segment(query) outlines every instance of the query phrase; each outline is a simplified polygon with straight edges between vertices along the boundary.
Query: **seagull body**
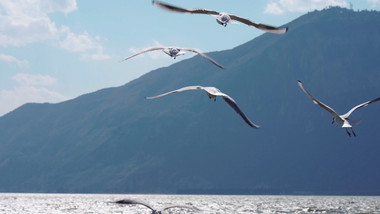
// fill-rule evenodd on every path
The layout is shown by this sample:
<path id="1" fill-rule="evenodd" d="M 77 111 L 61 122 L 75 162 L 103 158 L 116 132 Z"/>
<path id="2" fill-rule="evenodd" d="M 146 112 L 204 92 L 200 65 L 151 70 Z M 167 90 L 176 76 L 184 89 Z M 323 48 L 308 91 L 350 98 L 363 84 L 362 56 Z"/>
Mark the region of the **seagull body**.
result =
<path id="1" fill-rule="evenodd" d="M 174 93 L 181 92 L 189 90 L 202 90 L 206 91 L 207 94 L 210 99 L 212 99 L 216 100 L 217 95 L 218 96 L 222 96 L 223 100 L 232 108 L 236 111 L 235 112 L 239 114 L 248 125 L 254 128 L 258 128 L 261 127 L 251 122 L 243 112 L 238 106 L 234 99 L 229 96 L 228 95 L 223 93 L 218 89 L 214 87 L 193 86 L 188 86 L 179 89 L 162 94 L 156 96 L 150 97 L 146 97 L 146 99 L 153 99 L 169 95 Z"/>
<path id="2" fill-rule="evenodd" d="M 362 121 L 360 120 L 352 120 L 348 118 L 354 111 L 362 107 L 364 107 L 370 104 L 375 102 L 380 101 L 380 97 L 377 98 L 363 103 L 356 106 L 347 112 L 346 114 L 340 115 L 333 109 L 315 98 L 304 88 L 302 82 L 298 80 L 298 83 L 301 88 L 313 101 L 313 102 L 326 110 L 333 116 L 333 120 L 332 123 L 335 123 L 343 128 L 345 128 L 348 135 L 351 136 L 351 134 L 348 130 L 348 128 L 351 128 L 352 133 L 355 137 L 357 135 L 356 134 L 353 129 L 352 126 L 356 125 Z"/>
<path id="3" fill-rule="evenodd" d="M 120 204 L 137 205 L 141 205 L 146 207 L 153 211 L 152 212 L 151 214 L 162 214 L 163 211 L 174 208 L 191 209 L 189 210 L 199 211 L 199 209 L 195 207 L 182 205 L 176 205 L 168 206 L 164 208 L 161 210 L 157 210 L 155 209 L 150 205 L 144 202 L 139 201 L 135 200 L 128 199 L 125 199 L 117 201 L 114 203 Z"/>
<path id="4" fill-rule="evenodd" d="M 146 49 L 133 55 L 128 57 L 121 61 L 124 61 L 141 54 L 148 52 L 157 50 L 161 50 L 166 54 L 175 59 L 176 59 L 176 57 L 183 55 L 186 53 L 185 51 L 193 52 L 198 54 L 205 58 L 220 68 L 224 69 L 224 67 L 208 56 L 200 51 L 196 49 L 192 48 L 188 48 L 172 47 L 167 47 L 162 46 L 158 47 L 154 47 Z"/>
<path id="5" fill-rule="evenodd" d="M 211 10 L 205 9 L 186 9 L 167 4 L 156 0 L 153 0 L 152 3 L 156 6 L 166 10 L 177 12 L 187 13 L 194 14 L 205 14 L 214 16 L 219 24 L 225 27 L 227 26 L 227 24 L 233 23 L 236 21 L 243 23 L 249 26 L 253 27 L 272 33 L 278 34 L 282 34 L 286 33 L 288 29 L 287 27 L 281 28 L 279 28 L 268 25 L 257 23 L 254 22 L 246 18 L 241 17 L 233 15 L 223 12 L 219 12 Z"/>

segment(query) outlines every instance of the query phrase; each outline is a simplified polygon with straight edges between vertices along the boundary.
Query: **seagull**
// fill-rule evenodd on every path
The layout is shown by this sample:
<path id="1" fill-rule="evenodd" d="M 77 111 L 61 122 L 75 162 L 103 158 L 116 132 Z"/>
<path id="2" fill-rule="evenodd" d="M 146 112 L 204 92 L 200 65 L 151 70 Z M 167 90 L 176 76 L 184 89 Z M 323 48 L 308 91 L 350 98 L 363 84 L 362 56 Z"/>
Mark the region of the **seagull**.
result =
<path id="1" fill-rule="evenodd" d="M 125 199 L 117 201 L 114 203 L 121 204 L 138 205 L 142 205 L 152 210 L 152 213 L 150 214 L 162 214 L 162 212 L 169 209 L 176 208 L 188 209 L 196 211 L 200 211 L 198 208 L 190 206 L 180 205 L 176 205 L 168 206 L 164 208 L 161 210 L 157 210 L 153 208 L 148 204 L 140 201 L 128 199 Z"/>
<path id="2" fill-rule="evenodd" d="M 228 95 L 223 93 L 218 89 L 214 87 L 193 86 L 188 86 L 179 89 L 162 94 L 156 96 L 150 97 L 146 97 L 146 99 L 153 99 L 161 97 L 175 93 L 190 90 L 205 90 L 209 98 L 214 100 L 215 102 L 217 96 L 222 96 L 225 102 L 239 114 L 248 125 L 254 128 L 260 128 L 260 126 L 256 125 L 250 121 L 240 108 L 238 106 L 234 99 L 233 99 L 229 96 Z"/>
<path id="3" fill-rule="evenodd" d="M 223 12 L 219 12 L 206 9 L 198 8 L 200 9 L 186 9 L 167 4 L 156 0 L 152 0 L 152 4 L 163 9 L 169 10 L 170 11 L 186 13 L 195 14 L 206 14 L 214 16 L 219 24 L 225 27 L 230 23 L 234 23 L 236 21 L 243 23 L 249 26 L 253 27 L 272 33 L 278 34 L 282 34 L 287 33 L 288 29 L 287 27 L 279 28 L 263 24 L 257 23 L 254 22 L 248 19 Z"/>
<path id="4" fill-rule="evenodd" d="M 192 48 L 188 48 L 172 47 L 167 47 L 161 46 L 159 47 L 154 47 L 146 49 L 140 52 L 128 57 L 121 61 L 124 61 L 141 54 L 148 52 L 157 50 L 161 50 L 166 54 L 175 59 L 179 56 L 184 55 L 186 52 L 183 51 L 188 51 L 196 53 L 200 55 L 208 60 L 220 68 L 224 69 L 224 67 L 208 56 L 200 51 L 196 49 Z"/>
<path id="5" fill-rule="evenodd" d="M 362 120 L 350 120 L 348 117 L 356 110 L 362 107 L 364 107 L 370 104 L 375 102 L 380 101 L 380 97 L 377 98 L 363 103 L 358 105 L 354 107 L 345 114 L 344 115 L 340 115 L 334 110 L 332 108 L 321 102 L 312 96 L 303 86 L 302 82 L 298 79 L 298 83 L 302 90 L 312 99 L 314 103 L 320 106 L 329 112 L 333 117 L 332 123 L 335 123 L 343 128 L 345 128 L 348 135 L 351 137 L 351 133 L 349 132 L 348 128 L 351 128 L 352 133 L 355 137 L 357 135 L 356 134 L 351 126 L 359 124 Z"/>

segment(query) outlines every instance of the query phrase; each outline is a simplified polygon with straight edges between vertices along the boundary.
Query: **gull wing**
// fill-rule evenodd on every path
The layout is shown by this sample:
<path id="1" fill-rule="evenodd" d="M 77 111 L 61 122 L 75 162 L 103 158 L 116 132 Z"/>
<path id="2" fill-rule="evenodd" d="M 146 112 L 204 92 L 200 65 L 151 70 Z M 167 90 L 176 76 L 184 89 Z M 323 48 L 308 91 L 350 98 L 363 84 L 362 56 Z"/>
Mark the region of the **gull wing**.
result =
<path id="1" fill-rule="evenodd" d="M 332 108 L 321 102 L 312 96 L 303 86 L 302 82 L 299 80 L 298 79 L 298 83 L 301 88 L 313 101 L 313 102 L 323 108 L 329 112 L 335 117 L 339 117 L 339 116 Z"/>
<path id="2" fill-rule="evenodd" d="M 149 48 L 142 51 L 126 58 L 121 61 L 123 61 L 127 60 L 138 55 L 148 52 L 158 50 L 162 50 L 166 48 L 167 47 L 151 47 L 153 48 Z"/>
<path id="3" fill-rule="evenodd" d="M 210 57 L 200 51 L 196 49 L 190 48 L 183 48 L 183 50 L 190 51 L 198 54 L 205 58 L 220 68 L 224 69 L 224 66 L 221 65 L 214 60 Z"/>
<path id="4" fill-rule="evenodd" d="M 140 201 L 129 199 L 124 199 L 122 200 L 117 201 L 114 203 L 121 204 L 136 205 L 142 205 L 152 210 L 153 211 L 155 210 L 148 204 Z"/>
<path id="5" fill-rule="evenodd" d="M 188 86 L 186 87 L 185 87 L 175 90 L 162 94 L 156 96 L 150 97 L 144 97 L 147 99 L 153 99 L 169 95 L 174 93 L 190 90 L 204 89 L 203 88 L 202 86 Z"/>
<path id="6" fill-rule="evenodd" d="M 183 205 L 171 205 L 173 206 L 168 206 L 161 210 L 163 211 L 174 208 L 177 208 L 188 209 L 196 211 L 200 211 L 201 210 L 196 207 Z"/>
<path id="7" fill-rule="evenodd" d="M 279 34 L 283 34 L 287 32 L 288 31 L 288 27 L 283 27 L 285 28 L 280 27 L 280 28 L 258 23 L 256 23 L 248 19 L 241 17 L 233 15 L 230 15 L 231 20 L 232 19 L 254 27 L 271 33 Z"/>
<path id="8" fill-rule="evenodd" d="M 222 96 L 225 102 L 237 112 L 243 119 L 248 125 L 254 128 L 259 128 L 261 127 L 251 122 L 243 112 L 238 106 L 234 99 L 233 99 L 226 94 L 222 95 Z"/>
<path id="9" fill-rule="evenodd" d="M 165 3 L 159 1 L 153 0 L 152 3 L 153 4 L 158 7 L 171 11 L 178 12 L 196 14 L 201 14 L 218 15 L 219 13 L 220 12 L 204 9 L 201 8 L 197 9 L 188 9 L 182 8 Z"/>
<path id="10" fill-rule="evenodd" d="M 344 118 L 350 117 L 348 116 L 356 110 L 362 107 L 364 107 L 370 104 L 375 102 L 380 101 L 380 97 L 377 98 L 372 100 L 371 100 L 356 106 L 346 113 L 346 114 L 342 115 L 340 115 Z"/>

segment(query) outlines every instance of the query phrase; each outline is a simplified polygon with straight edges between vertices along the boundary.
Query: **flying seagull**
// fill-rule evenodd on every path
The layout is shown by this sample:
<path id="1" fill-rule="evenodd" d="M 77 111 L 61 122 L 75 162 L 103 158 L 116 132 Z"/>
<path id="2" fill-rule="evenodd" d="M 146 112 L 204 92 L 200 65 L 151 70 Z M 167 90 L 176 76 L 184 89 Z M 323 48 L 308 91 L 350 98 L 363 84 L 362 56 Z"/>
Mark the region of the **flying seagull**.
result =
<path id="1" fill-rule="evenodd" d="M 278 34 L 282 34 L 286 33 L 288 29 L 287 27 L 281 28 L 279 28 L 263 24 L 257 23 L 254 22 L 248 19 L 223 12 L 219 12 L 206 9 L 198 8 L 200 9 L 186 9 L 171 5 L 156 0 L 152 0 L 152 4 L 163 9 L 169 10 L 170 11 L 186 13 L 195 14 L 206 14 L 211 15 L 215 17 L 217 22 L 225 27 L 230 23 L 234 23 L 236 21 L 243 23 L 249 26 L 253 27 L 272 33 Z"/>
<path id="2" fill-rule="evenodd" d="M 192 48 L 188 48 L 172 47 L 166 47 L 162 46 L 160 47 L 154 47 L 146 49 L 140 52 L 128 57 L 121 61 L 124 61 L 141 54 L 148 52 L 157 50 L 161 50 L 166 54 L 175 59 L 179 56 L 184 55 L 186 52 L 183 51 L 188 51 L 196 53 L 200 55 L 208 60 L 220 68 L 224 69 L 224 67 L 208 56 L 200 51 L 196 49 Z"/>
<path id="3" fill-rule="evenodd" d="M 156 96 L 150 97 L 146 97 L 146 99 L 152 99 L 161 97 L 175 93 L 190 90 L 205 90 L 209 98 L 211 99 L 213 98 L 215 102 L 217 96 L 222 96 L 225 102 L 239 114 L 248 125 L 254 128 L 258 128 L 261 126 L 256 125 L 250 121 L 240 108 L 238 106 L 234 99 L 233 99 L 229 96 L 228 95 L 223 93 L 218 89 L 214 87 L 193 86 L 192 86 L 188 86 L 179 89 L 162 94 Z"/>
<path id="4" fill-rule="evenodd" d="M 351 126 L 356 125 L 362 120 L 350 120 L 348 117 L 356 110 L 362 107 L 364 107 L 370 104 L 375 102 L 380 101 L 380 97 L 377 98 L 366 102 L 356 106 L 343 115 L 340 115 L 334 110 L 332 108 L 321 102 L 312 96 L 303 86 L 302 82 L 298 79 L 298 83 L 302 90 L 312 99 L 314 103 L 320 106 L 329 112 L 333 116 L 333 120 L 332 123 L 336 122 L 335 123 L 343 128 L 345 128 L 348 135 L 351 136 L 351 134 L 348 130 L 348 128 L 351 128 L 352 133 L 355 137 L 357 135 L 356 134 Z"/>
<path id="5" fill-rule="evenodd" d="M 198 208 L 190 206 L 180 205 L 176 205 L 168 206 L 164 208 L 161 210 L 157 210 L 153 208 L 148 204 L 147 203 L 135 200 L 128 199 L 124 199 L 122 200 L 117 201 L 114 203 L 120 204 L 137 205 L 141 205 L 146 207 L 153 211 L 152 212 L 151 214 L 162 214 L 163 211 L 174 208 L 189 209 L 189 210 L 200 211 Z"/>

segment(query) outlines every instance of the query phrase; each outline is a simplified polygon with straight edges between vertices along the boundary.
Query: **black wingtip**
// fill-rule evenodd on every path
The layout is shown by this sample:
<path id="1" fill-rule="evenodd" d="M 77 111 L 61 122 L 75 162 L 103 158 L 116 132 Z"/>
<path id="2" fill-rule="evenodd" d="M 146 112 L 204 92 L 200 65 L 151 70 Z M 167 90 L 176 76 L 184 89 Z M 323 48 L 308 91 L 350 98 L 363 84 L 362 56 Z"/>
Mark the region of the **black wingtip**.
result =
<path id="1" fill-rule="evenodd" d="M 285 33 L 288 32 L 289 28 L 287 26 L 285 32 Z"/>
<path id="2" fill-rule="evenodd" d="M 113 203 L 122 204 L 131 204 L 132 202 L 132 201 L 127 199 L 124 199 L 116 201 Z"/>
<path id="3" fill-rule="evenodd" d="M 303 83 L 299 80 L 298 81 L 299 83 Z"/>

